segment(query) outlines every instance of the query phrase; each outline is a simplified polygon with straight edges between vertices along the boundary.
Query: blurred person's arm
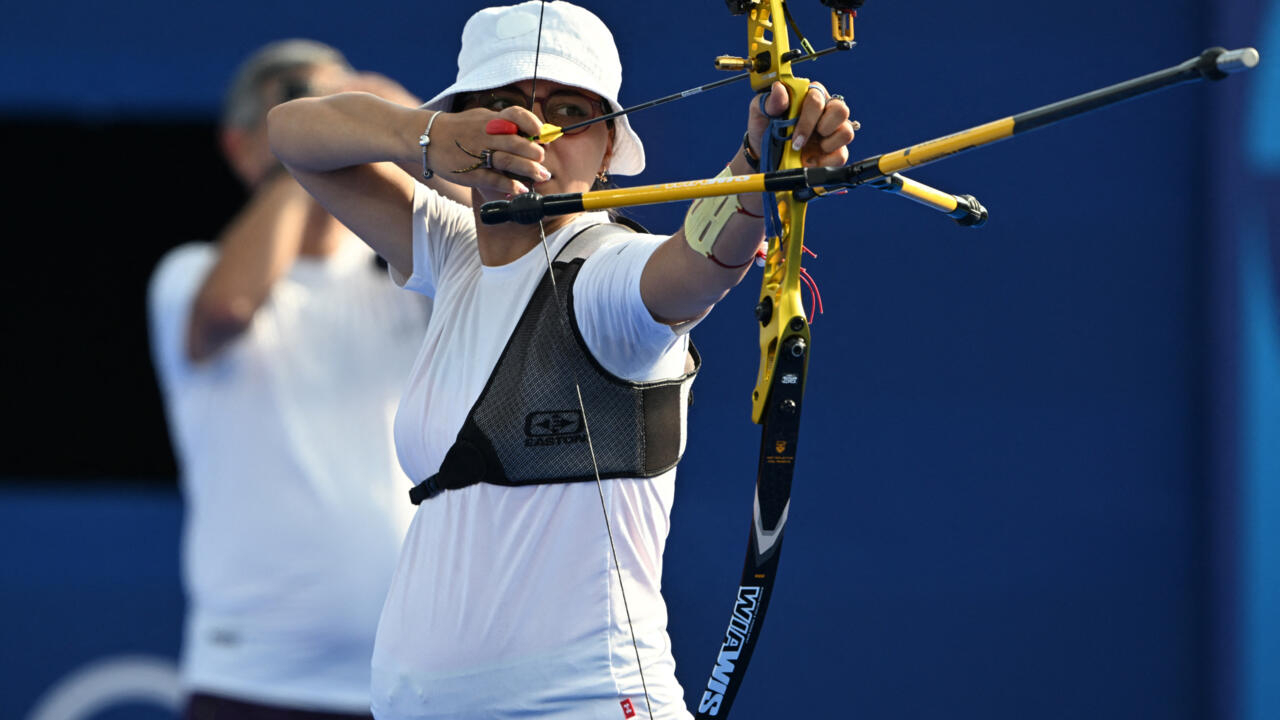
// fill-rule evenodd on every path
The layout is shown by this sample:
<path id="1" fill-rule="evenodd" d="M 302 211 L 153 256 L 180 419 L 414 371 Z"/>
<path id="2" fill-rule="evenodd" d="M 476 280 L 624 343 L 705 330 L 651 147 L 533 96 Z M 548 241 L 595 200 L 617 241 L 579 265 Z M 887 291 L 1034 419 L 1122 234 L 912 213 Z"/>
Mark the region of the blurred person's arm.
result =
<path id="1" fill-rule="evenodd" d="M 293 264 L 297 257 L 308 222 L 322 221 L 323 217 L 312 217 L 316 212 L 324 212 L 295 180 L 281 168 L 270 172 L 256 185 L 249 201 L 224 229 L 216 241 L 219 257 L 200 288 L 193 304 L 188 328 L 186 346 L 188 359 L 196 363 L 208 359 L 245 331 L 275 284 Z"/>
<path id="2" fill-rule="evenodd" d="M 224 149 L 242 177 L 258 177 L 249 201 L 218 236 L 219 258 L 197 293 L 188 327 L 186 353 L 189 360 L 196 363 L 210 358 L 247 330 L 256 312 L 268 298 L 273 287 L 295 262 L 307 232 L 324 234 L 334 219 L 270 156 L 265 125 L 255 130 L 238 132 L 223 138 Z M 374 95 L 406 113 L 413 113 L 420 101 L 396 82 L 375 73 L 355 73 L 331 82 L 321 93 L 357 91 Z M 436 177 L 428 183 L 434 190 L 455 201 L 470 206 L 470 190 Z M 394 185 L 407 189 L 411 202 L 413 181 L 404 171 L 387 164 L 373 170 Z M 402 227 L 408 232 L 407 212 Z"/>

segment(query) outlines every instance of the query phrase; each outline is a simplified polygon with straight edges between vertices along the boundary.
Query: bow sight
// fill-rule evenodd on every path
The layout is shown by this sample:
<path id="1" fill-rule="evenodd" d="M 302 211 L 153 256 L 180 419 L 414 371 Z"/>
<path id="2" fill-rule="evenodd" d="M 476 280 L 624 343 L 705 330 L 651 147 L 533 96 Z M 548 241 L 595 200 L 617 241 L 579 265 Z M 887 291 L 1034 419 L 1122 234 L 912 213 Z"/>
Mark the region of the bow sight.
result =
<path id="1" fill-rule="evenodd" d="M 854 45 L 853 19 L 865 0 L 821 0 L 822 4 L 832 9 L 832 35 L 835 46 L 822 51 L 816 51 L 800 30 L 785 2 L 780 5 L 787 24 L 799 40 L 800 47 L 787 51 L 778 58 L 780 64 L 796 61 L 813 59 L 837 50 L 850 50 Z M 759 53 L 750 60 L 729 56 L 716 57 L 715 66 L 722 70 L 750 70 L 756 73 L 766 73 L 773 67 L 772 58 L 766 53 Z M 767 3 L 762 0 L 725 0 L 731 14 L 742 15 L 750 11 L 768 13 Z"/>

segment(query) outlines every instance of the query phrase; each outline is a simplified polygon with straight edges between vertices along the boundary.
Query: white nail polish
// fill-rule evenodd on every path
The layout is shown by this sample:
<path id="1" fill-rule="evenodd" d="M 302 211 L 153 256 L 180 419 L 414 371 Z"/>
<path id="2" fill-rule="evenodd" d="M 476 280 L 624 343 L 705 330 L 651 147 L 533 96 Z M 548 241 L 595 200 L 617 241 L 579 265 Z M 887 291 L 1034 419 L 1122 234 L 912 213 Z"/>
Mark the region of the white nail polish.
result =
<path id="1" fill-rule="evenodd" d="M 793 141 L 791 145 L 793 150 L 800 150 L 803 146 L 807 139 L 806 136 L 798 135 L 793 138 Z"/>

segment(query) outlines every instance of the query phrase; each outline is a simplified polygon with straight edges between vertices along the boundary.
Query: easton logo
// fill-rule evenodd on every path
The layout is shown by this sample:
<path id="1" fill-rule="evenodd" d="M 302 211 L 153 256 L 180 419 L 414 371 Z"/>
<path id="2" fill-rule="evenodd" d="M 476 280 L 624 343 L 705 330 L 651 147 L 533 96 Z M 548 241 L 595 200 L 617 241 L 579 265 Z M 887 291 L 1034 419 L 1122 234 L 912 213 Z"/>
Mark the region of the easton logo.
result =
<path id="1" fill-rule="evenodd" d="M 583 431 L 584 425 L 580 412 L 576 410 L 536 412 L 526 415 L 525 426 L 525 447 L 560 445 L 585 442 L 586 437 Z"/>
<path id="2" fill-rule="evenodd" d="M 756 617 L 762 588 L 755 586 L 740 586 L 736 603 L 715 667 L 699 704 L 699 713 L 714 716 L 718 714 L 736 670 L 735 665 L 751 635 Z"/>

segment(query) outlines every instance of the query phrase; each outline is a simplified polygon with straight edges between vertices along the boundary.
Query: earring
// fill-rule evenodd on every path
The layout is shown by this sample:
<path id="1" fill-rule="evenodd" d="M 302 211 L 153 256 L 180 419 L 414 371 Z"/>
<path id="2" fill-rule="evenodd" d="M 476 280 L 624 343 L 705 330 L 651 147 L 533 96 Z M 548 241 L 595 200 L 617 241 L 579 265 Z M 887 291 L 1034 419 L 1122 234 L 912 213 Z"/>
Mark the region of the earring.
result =
<path id="1" fill-rule="evenodd" d="M 606 184 L 610 181 L 606 170 L 602 170 L 596 174 L 596 180 L 602 184 Z"/>

